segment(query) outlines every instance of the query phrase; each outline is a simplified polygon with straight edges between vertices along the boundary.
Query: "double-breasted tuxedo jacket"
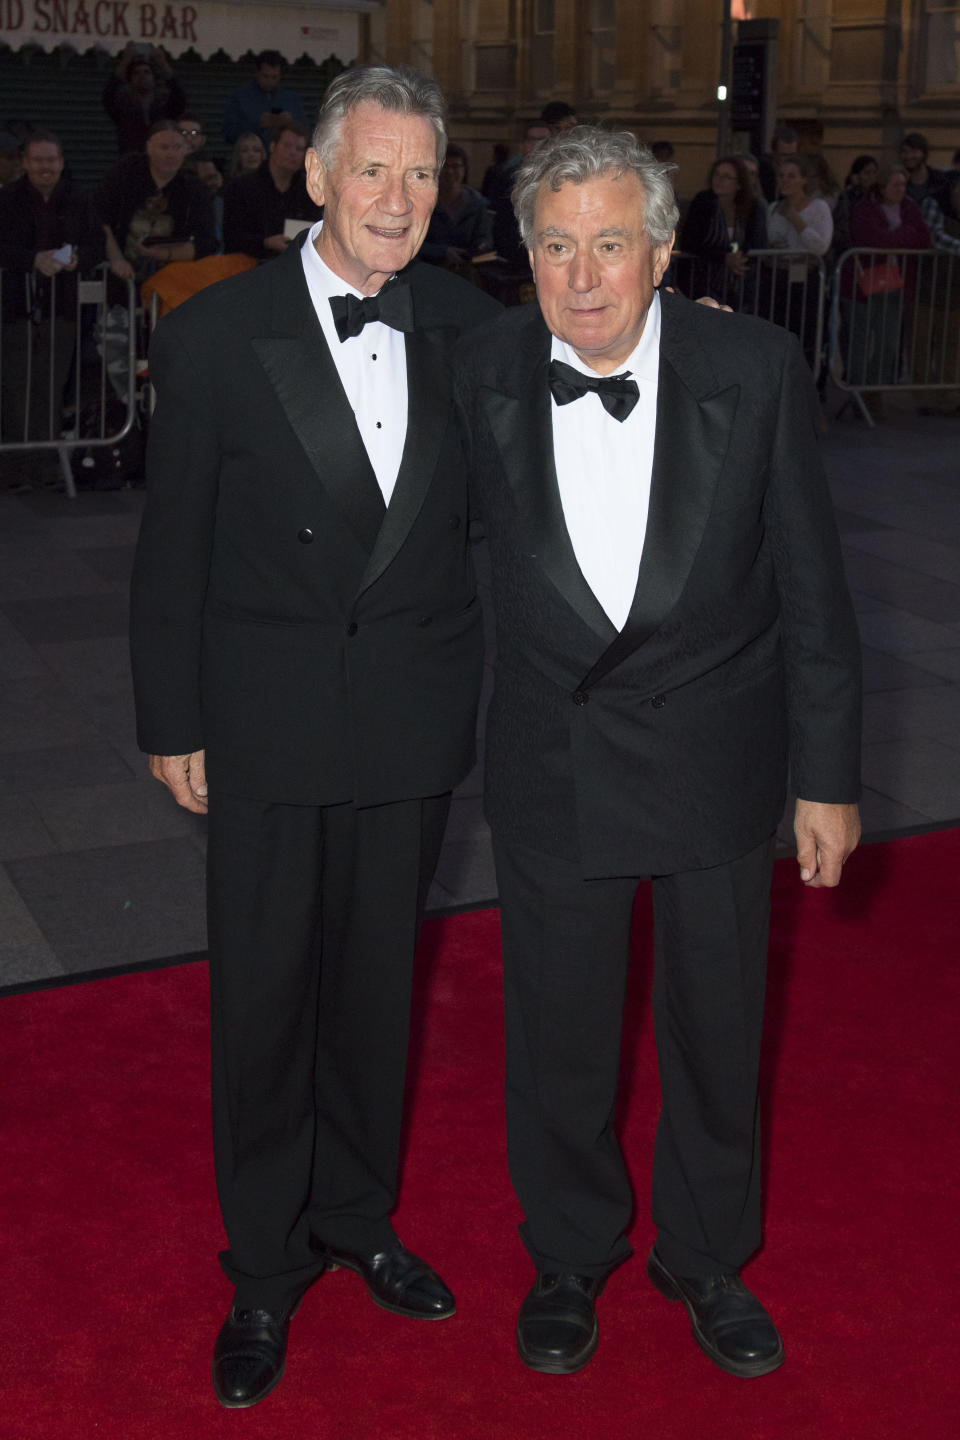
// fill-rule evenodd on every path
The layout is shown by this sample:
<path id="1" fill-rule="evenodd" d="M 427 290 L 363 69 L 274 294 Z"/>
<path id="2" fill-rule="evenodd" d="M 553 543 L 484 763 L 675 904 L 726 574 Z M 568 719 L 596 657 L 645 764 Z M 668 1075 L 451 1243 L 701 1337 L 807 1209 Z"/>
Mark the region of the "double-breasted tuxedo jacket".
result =
<path id="1" fill-rule="evenodd" d="M 466 546 L 467 482 L 451 409 L 450 351 L 458 334 L 497 309 L 482 293 L 429 266 L 415 263 L 408 269 L 417 327 L 406 339 L 410 417 L 401 467 L 387 511 L 310 299 L 298 250 L 293 247 L 276 261 L 206 290 L 162 320 L 149 360 L 159 399 L 151 425 L 148 494 L 132 586 L 132 648 L 140 747 L 151 754 L 185 754 L 205 747 L 210 787 L 264 801 L 325 805 L 353 800 L 359 806 L 438 794 L 452 788 L 473 764 L 475 707 L 482 668 L 481 617 Z"/>
<path id="2" fill-rule="evenodd" d="M 391 1239 L 388 1215 L 395 1198 L 412 968 L 418 913 L 437 857 L 448 792 L 473 764 L 476 703 L 482 671 L 482 621 L 467 549 L 467 480 L 453 411 L 450 358 L 457 335 L 498 308 L 473 287 L 424 265 L 409 267 L 416 330 L 405 336 L 409 417 L 401 466 L 386 508 L 308 291 L 300 255 L 295 248 L 268 265 L 203 292 L 160 323 L 150 353 L 158 401 L 151 428 L 147 501 L 134 572 L 132 643 L 140 745 L 150 753 L 179 755 L 205 748 L 210 795 L 208 874 L 215 1164 L 229 1249 L 221 1258 L 241 1305 L 286 1314 L 323 1264 L 322 1245 L 383 1248 Z"/>
<path id="3" fill-rule="evenodd" d="M 554 466 L 548 369 L 551 338 L 536 306 L 508 312 L 459 347 L 458 402 L 470 448 L 471 471 L 490 542 L 499 667 L 486 731 L 486 803 L 491 826 L 504 838 L 580 862 L 584 877 L 677 872 L 713 866 L 745 853 L 773 832 L 782 810 L 789 763 L 794 792 L 812 801 L 855 801 L 859 784 L 859 646 L 830 501 L 816 445 L 812 386 L 795 340 L 780 329 L 748 317 L 729 316 L 663 293 L 657 420 L 648 523 L 633 605 L 623 632 L 617 633 L 579 570 L 564 522 Z"/>

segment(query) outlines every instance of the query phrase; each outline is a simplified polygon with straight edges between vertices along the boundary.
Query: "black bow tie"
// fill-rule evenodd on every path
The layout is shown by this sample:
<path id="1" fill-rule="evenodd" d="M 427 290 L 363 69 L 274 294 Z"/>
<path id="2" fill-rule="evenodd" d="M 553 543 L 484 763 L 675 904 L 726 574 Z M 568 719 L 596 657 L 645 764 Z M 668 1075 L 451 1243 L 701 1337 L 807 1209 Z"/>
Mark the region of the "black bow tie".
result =
<path id="1" fill-rule="evenodd" d="M 627 418 L 639 399 L 639 387 L 635 380 L 628 378 L 631 372 L 618 376 L 593 379 L 570 366 L 556 360 L 551 360 L 549 370 L 549 381 L 552 394 L 558 405 L 565 405 L 593 390 L 597 393 L 605 410 L 617 420 L 621 422 Z"/>
<path id="2" fill-rule="evenodd" d="M 348 338 L 358 336 L 367 322 L 379 320 L 395 329 L 408 332 L 414 330 L 413 298 L 409 285 L 394 277 L 375 295 L 359 299 L 351 294 L 330 297 L 330 303 L 338 336 L 342 343 Z"/>

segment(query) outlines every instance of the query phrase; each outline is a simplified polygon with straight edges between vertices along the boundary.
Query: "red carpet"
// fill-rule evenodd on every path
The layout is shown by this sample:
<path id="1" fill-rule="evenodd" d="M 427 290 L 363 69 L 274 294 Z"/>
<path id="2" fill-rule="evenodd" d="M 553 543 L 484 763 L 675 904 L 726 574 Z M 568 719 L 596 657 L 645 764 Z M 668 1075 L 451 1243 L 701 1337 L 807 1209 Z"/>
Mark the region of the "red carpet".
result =
<path id="1" fill-rule="evenodd" d="M 435 1261 L 458 1295 L 459 1315 L 442 1325 L 401 1320 L 372 1306 L 356 1277 L 342 1271 L 323 1277 L 308 1295 L 292 1328 L 286 1378 L 259 1408 L 241 1413 L 220 1410 L 209 1386 L 209 1354 L 230 1294 L 213 1257 L 220 1240 L 208 1145 L 205 968 L 195 963 L 0 1000 L 4 1109 L 2 1208 L 4 1234 L 1 1435 L 12 1440 L 189 1440 L 231 1436 L 358 1440 L 680 1440 L 883 1440 L 956 1435 L 958 1423 L 956 1265 L 958 947 L 956 922 L 960 829 L 863 848 L 838 892 L 802 892 L 792 860 L 777 865 L 767 1049 L 767 1248 L 747 1272 L 786 1335 L 787 1363 L 772 1376 L 745 1382 L 720 1373 L 694 1347 L 684 1311 L 663 1301 L 644 1279 L 642 1258 L 651 1239 L 646 1189 L 656 1096 L 650 1028 L 643 998 L 649 983 L 647 924 L 641 923 L 627 1029 L 624 1140 L 639 1195 L 633 1260 L 614 1275 L 600 1304 L 601 1342 L 593 1363 L 577 1377 L 545 1377 L 527 1372 L 513 1352 L 513 1316 L 532 1274 L 514 1231 L 517 1217 L 505 1174 L 501 1118 L 501 1034 L 496 911 L 429 923 L 424 938 L 411 1124 L 399 1229 L 409 1245 Z"/>

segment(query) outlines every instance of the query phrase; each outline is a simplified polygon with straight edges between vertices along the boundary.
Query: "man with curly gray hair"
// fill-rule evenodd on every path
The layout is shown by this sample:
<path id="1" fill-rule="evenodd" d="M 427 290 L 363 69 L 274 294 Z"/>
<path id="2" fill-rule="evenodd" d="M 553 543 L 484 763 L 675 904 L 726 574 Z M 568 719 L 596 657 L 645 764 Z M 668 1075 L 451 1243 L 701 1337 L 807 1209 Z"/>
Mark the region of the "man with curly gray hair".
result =
<path id="1" fill-rule="evenodd" d="M 459 348 L 457 394 L 472 476 L 489 538 L 498 642 L 497 676 L 487 724 L 485 780 L 501 907 L 506 1001 L 508 1156 L 536 1281 L 520 1308 L 516 1340 L 522 1361 L 539 1372 L 572 1373 L 590 1361 L 598 1340 L 595 1303 L 610 1273 L 630 1255 L 631 1188 L 614 1130 L 623 998 L 637 879 L 652 875 L 655 945 L 654 1014 L 662 1105 L 653 1164 L 654 1242 L 646 1272 L 661 1294 L 686 1306 L 697 1342 L 715 1364 L 737 1377 L 761 1376 L 782 1363 L 784 1350 L 773 1320 L 739 1275 L 762 1238 L 757 1090 L 773 842 L 791 770 L 800 882 L 832 887 L 858 838 L 859 646 L 814 427 L 815 394 L 794 337 L 764 322 L 700 307 L 657 289 L 669 261 L 676 212 L 668 170 L 631 136 L 580 126 L 539 146 L 522 162 L 513 195 L 540 303 L 508 312 Z"/>

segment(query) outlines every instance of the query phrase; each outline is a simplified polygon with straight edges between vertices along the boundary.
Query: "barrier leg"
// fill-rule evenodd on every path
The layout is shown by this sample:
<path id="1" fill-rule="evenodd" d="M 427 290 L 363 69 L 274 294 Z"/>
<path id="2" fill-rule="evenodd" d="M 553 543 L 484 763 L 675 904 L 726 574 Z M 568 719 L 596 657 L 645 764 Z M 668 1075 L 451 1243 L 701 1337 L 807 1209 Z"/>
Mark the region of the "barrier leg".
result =
<path id="1" fill-rule="evenodd" d="M 62 476 L 67 496 L 72 500 L 78 498 L 70 458 L 70 451 L 68 447 L 62 446 L 58 448 L 58 457 Z"/>

